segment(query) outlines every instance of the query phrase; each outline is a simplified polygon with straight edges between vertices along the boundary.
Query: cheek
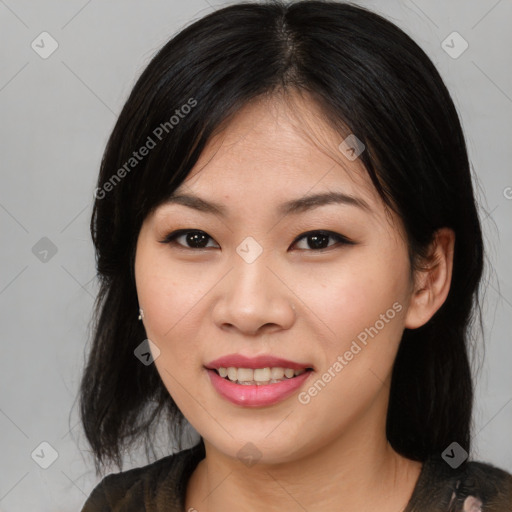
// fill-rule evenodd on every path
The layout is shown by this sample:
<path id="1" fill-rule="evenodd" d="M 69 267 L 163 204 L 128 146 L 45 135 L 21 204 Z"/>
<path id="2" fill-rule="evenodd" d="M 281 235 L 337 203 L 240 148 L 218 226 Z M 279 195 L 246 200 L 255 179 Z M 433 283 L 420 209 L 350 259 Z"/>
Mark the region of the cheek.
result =
<path id="1" fill-rule="evenodd" d="M 194 337 L 185 335 L 182 329 L 188 325 L 187 320 L 195 304 L 200 299 L 201 289 L 196 282 L 193 286 L 186 279 L 180 278 L 183 274 L 170 261 L 160 247 L 153 248 L 151 243 L 142 239 L 137 251 L 135 266 L 135 272 L 137 292 L 139 303 L 144 308 L 144 325 L 147 336 L 160 349 L 160 354 L 155 363 L 163 378 L 165 377 L 164 367 L 170 372 L 174 372 L 174 362 L 177 358 L 181 359 L 182 365 L 187 363 L 182 359 L 188 355 L 178 340 L 184 340 L 193 343 Z"/>
<path id="2" fill-rule="evenodd" d="M 329 272 L 329 281 L 324 280 L 326 276 L 317 274 L 309 277 L 310 284 L 307 297 L 308 304 L 314 305 L 314 311 L 325 325 L 329 326 L 329 336 L 323 343 L 324 365 L 317 377 L 328 385 L 316 384 L 306 390 L 304 399 L 311 399 L 320 418 L 326 420 L 320 411 L 330 411 L 332 421 L 342 423 L 355 414 L 379 392 L 392 367 L 402 334 L 406 307 L 407 273 L 403 268 L 400 254 L 394 254 L 395 266 L 389 263 L 394 260 L 379 252 L 379 257 L 359 254 L 349 265 L 335 273 Z"/>
<path id="3" fill-rule="evenodd" d="M 194 389 L 197 384 L 200 351 L 199 320 L 197 316 L 201 299 L 205 293 L 201 285 L 186 278 L 183 272 L 177 274 L 171 267 L 161 271 L 153 265 L 151 271 L 140 271 L 137 286 L 140 303 L 144 305 L 144 323 L 147 336 L 160 349 L 160 354 L 155 360 L 155 366 L 165 386 L 183 414 L 193 416 L 194 406 L 188 390 Z"/>
<path id="4" fill-rule="evenodd" d="M 327 327 L 328 339 L 333 340 L 336 349 L 339 349 L 376 324 L 379 331 L 385 331 L 386 335 L 394 339 L 400 336 L 402 328 L 402 316 L 398 310 L 405 311 L 405 305 L 407 285 L 407 272 L 402 265 L 402 256 L 396 253 L 393 258 L 381 253 L 376 258 L 375 253 L 358 253 L 357 258 L 349 259 L 336 271 L 332 266 L 316 272 L 303 273 L 309 277 L 302 278 L 301 287 L 306 293 L 305 302 L 317 316 Z M 394 260 L 395 264 L 390 263 Z"/>
<path id="5" fill-rule="evenodd" d="M 137 290 L 139 301 L 144 306 L 146 330 L 151 332 L 155 339 L 165 345 L 172 342 L 179 331 L 182 339 L 186 329 L 194 331 L 197 326 L 194 316 L 201 307 L 202 301 L 215 282 L 212 272 L 202 272 L 199 265 L 193 263 L 178 265 L 169 258 L 165 257 L 165 253 L 154 251 L 152 254 L 149 250 L 146 254 L 142 253 L 137 262 L 136 270 Z M 191 336 L 185 339 L 195 338 Z"/>

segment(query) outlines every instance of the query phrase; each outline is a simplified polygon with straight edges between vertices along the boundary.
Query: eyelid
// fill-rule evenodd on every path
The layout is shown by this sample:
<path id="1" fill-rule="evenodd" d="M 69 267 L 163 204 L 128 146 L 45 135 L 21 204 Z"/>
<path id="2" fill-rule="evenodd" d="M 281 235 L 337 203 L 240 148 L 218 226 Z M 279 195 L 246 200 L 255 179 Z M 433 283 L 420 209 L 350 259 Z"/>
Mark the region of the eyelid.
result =
<path id="1" fill-rule="evenodd" d="M 208 233 L 199 229 L 188 228 L 175 230 L 167 234 L 163 239 L 158 242 L 165 244 L 170 244 L 172 243 L 184 249 L 196 251 L 203 249 L 207 249 L 207 247 L 201 248 L 194 248 L 183 245 L 176 242 L 176 238 L 189 233 L 200 233 L 205 235 L 212 240 L 215 240 Z"/>
<path id="2" fill-rule="evenodd" d="M 328 230 L 318 229 L 310 230 L 306 232 L 302 233 L 293 241 L 292 245 L 296 244 L 298 241 L 313 235 L 318 234 L 325 236 L 329 236 L 341 243 L 345 245 L 355 245 L 355 242 L 351 240 L 345 236 L 339 233 Z M 320 252 L 335 246 L 337 244 L 334 244 L 326 248 L 314 250 L 310 248 L 308 252 Z"/>
<path id="3" fill-rule="evenodd" d="M 296 237 L 292 243 L 292 247 L 299 241 L 310 236 L 318 234 L 330 237 L 338 241 L 336 243 L 320 249 L 300 249 L 298 250 L 309 252 L 322 252 L 330 249 L 340 244 L 345 245 L 356 245 L 356 243 L 345 236 L 339 233 L 328 230 L 317 229 L 315 230 L 311 230 L 302 233 Z M 187 228 L 183 229 L 179 229 L 171 232 L 164 237 L 164 239 L 158 242 L 165 244 L 170 244 L 172 243 L 183 249 L 193 251 L 198 251 L 206 249 L 211 249 L 211 247 L 204 247 L 194 248 L 183 245 L 176 242 L 176 238 L 189 233 L 199 233 L 204 234 L 211 240 L 216 241 L 206 232 L 200 229 Z"/>

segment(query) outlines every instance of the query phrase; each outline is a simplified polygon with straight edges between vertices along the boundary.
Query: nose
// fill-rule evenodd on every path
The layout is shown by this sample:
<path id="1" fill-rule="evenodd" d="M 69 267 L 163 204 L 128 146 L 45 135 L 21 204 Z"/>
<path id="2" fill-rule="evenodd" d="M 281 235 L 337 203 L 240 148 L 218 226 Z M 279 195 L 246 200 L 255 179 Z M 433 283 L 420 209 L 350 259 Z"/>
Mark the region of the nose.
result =
<path id="1" fill-rule="evenodd" d="M 293 304 L 294 295 L 277 272 L 269 267 L 264 259 L 261 257 L 251 263 L 247 263 L 241 258 L 234 263 L 234 267 L 219 284 L 215 304 L 212 311 L 213 319 L 216 325 L 223 330 L 237 331 L 247 336 L 255 336 L 264 333 L 270 333 L 288 329 L 293 325 L 296 315 Z"/>

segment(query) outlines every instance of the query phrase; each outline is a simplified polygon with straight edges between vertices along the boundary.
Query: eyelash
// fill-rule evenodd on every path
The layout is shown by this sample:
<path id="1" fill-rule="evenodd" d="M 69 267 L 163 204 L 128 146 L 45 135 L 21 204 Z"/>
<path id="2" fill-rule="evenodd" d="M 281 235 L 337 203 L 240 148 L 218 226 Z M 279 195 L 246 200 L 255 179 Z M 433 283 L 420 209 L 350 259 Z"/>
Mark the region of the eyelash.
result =
<path id="1" fill-rule="evenodd" d="M 337 244 L 333 244 L 323 248 L 317 249 L 298 249 L 314 252 L 320 252 L 332 249 L 334 247 L 339 244 L 344 245 L 355 245 L 355 243 L 342 235 L 331 231 L 321 230 L 313 230 L 302 234 L 297 237 L 292 244 L 293 245 L 304 238 L 307 238 L 316 235 L 318 235 L 332 238 L 337 240 Z M 195 251 L 199 250 L 210 249 L 213 247 L 188 247 L 177 242 L 176 239 L 183 235 L 192 234 L 205 234 L 209 239 L 214 240 L 205 232 L 200 230 L 190 229 L 181 229 L 169 233 L 160 243 L 176 245 L 183 249 Z"/>

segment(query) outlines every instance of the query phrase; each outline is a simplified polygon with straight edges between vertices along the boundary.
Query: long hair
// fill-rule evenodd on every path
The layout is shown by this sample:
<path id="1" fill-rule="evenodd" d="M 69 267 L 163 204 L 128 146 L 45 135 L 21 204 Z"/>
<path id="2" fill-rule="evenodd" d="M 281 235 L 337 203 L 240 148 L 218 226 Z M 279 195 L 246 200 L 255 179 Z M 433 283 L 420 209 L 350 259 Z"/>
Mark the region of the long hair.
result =
<path id="1" fill-rule="evenodd" d="M 439 74 L 427 55 L 408 35 L 381 16 L 351 4 L 327 1 L 272 2 L 235 4 L 216 11 L 187 26 L 159 50 L 139 78 L 123 108 L 105 149 L 98 180 L 91 224 L 100 288 L 95 306 L 92 343 L 80 385 L 80 414 L 87 440 L 93 449 L 97 474 L 104 463 L 113 461 L 122 469 L 122 450 L 141 438 L 151 448 L 154 427 L 162 419 L 172 435 L 178 439 L 185 420 L 161 380 L 154 365 L 144 366 L 134 355 L 134 351 L 146 337 L 142 323 L 137 320 L 138 305 L 134 275 L 135 248 L 142 221 L 182 183 L 198 159 L 209 138 L 246 103 L 261 96 L 293 91 L 309 94 L 334 130 L 354 132 L 367 148 L 359 157 L 382 200 L 400 216 L 405 228 L 412 263 L 420 260 L 438 227 L 452 227 L 456 236 L 451 287 L 445 303 L 423 327 L 404 332 L 393 368 L 387 422 L 387 437 L 394 450 L 419 462 L 441 452 L 455 440 L 469 452 L 473 391 L 468 349 L 470 329 L 478 301 L 478 287 L 483 267 L 483 245 L 464 137 L 455 106 Z"/>

